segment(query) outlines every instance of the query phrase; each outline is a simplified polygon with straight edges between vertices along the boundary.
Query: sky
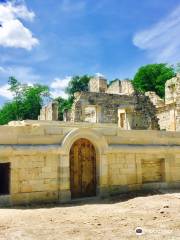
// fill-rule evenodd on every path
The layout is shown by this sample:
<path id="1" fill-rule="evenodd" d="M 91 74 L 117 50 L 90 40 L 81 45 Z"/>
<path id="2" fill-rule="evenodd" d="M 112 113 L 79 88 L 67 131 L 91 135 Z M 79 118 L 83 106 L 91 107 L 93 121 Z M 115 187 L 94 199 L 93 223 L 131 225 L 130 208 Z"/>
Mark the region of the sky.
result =
<path id="1" fill-rule="evenodd" d="M 12 0 L 10 1 L 0 0 L 0 105 L 12 98 L 12 96 L 8 89 L 7 81 L 9 76 L 14 76 L 21 82 L 30 84 L 37 83 L 49 85 L 53 97 L 61 96 L 66 97 L 64 90 L 73 75 L 89 75 L 102 74 L 109 80 L 118 79 L 132 78 L 139 67 L 146 64 L 164 62 L 170 64 L 174 64 L 180 61 L 180 0 Z"/>

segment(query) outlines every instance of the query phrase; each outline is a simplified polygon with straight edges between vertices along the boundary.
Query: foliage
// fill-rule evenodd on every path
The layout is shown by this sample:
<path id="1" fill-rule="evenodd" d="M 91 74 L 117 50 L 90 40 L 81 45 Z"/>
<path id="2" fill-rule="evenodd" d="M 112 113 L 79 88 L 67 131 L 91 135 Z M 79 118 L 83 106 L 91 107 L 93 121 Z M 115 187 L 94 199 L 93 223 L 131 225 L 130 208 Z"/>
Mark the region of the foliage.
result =
<path id="1" fill-rule="evenodd" d="M 58 118 L 59 120 L 63 120 L 63 115 L 64 111 L 69 110 L 70 110 L 73 102 L 72 99 L 68 98 L 69 99 L 64 99 L 61 97 L 59 97 L 54 100 L 58 102 Z"/>
<path id="2" fill-rule="evenodd" d="M 59 97 L 55 99 L 58 103 L 58 107 L 59 117 L 58 115 L 59 120 L 63 120 L 63 115 L 64 111 L 72 109 L 71 108 L 73 103 L 74 97 L 75 92 L 88 91 L 88 84 L 91 77 L 87 75 L 82 75 L 84 76 L 76 76 L 72 77 L 72 78 L 69 83 L 67 89 L 66 87 L 65 91 L 68 95 L 68 99 L 64 99 L 61 97 Z"/>
<path id="3" fill-rule="evenodd" d="M 136 90 L 141 92 L 152 91 L 156 92 L 160 97 L 164 97 L 165 93 L 165 82 L 175 76 L 175 72 L 173 68 L 173 67 L 167 65 L 167 64 L 162 63 L 160 64 L 150 64 L 140 67 L 137 72 L 132 82 Z"/>
<path id="4" fill-rule="evenodd" d="M 71 100 L 74 98 L 74 93 L 84 91 L 88 91 L 88 84 L 91 77 L 87 75 L 82 75 L 84 76 L 74 76 L 70 81 L 67 88 L 66 87 L 66 92 Z"/>
<path id="5" fill-rule="evenodd" d="M 9 86 L 9 90 L 11 91 L 13 96 L 13 100 L 11 102 L 5 103 L 3 107 L 0 110 L 0 124 L 6 124 L 10 121 L 14 120 L 31 119 L 37 119 L 41 108 L 43 104 L 43 98 L 49 96 L 49 88 L 46 86 L 41 85 L 37 84 L 32 86 L 29 86 L 25 84 L 22 84 L 15 79 L 14 77 L 10 77 L 8 82 Z"/>

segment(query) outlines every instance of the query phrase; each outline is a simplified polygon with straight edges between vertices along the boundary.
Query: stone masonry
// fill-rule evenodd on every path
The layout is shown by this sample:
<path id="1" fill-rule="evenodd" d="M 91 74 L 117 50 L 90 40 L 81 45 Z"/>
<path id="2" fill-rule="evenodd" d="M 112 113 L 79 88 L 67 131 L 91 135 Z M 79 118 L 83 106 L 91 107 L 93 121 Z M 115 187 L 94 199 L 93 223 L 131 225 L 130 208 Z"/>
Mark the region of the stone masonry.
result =
<path id="1" fill-rule="evenodd" d="M 105 78 L 101 76 L 97 76 L 91 79 L 89 83 L 89 91 L 87 92 L 76 93 L 74 102 L 71 111 L 65 112 L 64 115 L 64 121 L 81 122 L 117 123 L 120 128 L 127 129 L 157 129 L 169 131 L 180 131 L 180 74 L 177 74 L 177 76 L 167 81 L 165 85 L 165 99 L 161 99 L 155 92 L 146 92 L 145 95 L 137 94 L 134 90 L 130 80 L 115 80 L 109 84 Z M 50 103 L 49 105 L 42 108 L 39 118 L 41 120 L 58 120 L 58 109 L 56 103 Z"/>
<path id="2" fill-rule="evenodd" d="M 117 194 L 134 190 L 147 189 L 180 188 L 180 133 L 176 132 L 167 132 L 151 130 L 137 130 L 131 131 L 123 130 L 115 124 L 83 123 L 78 123 L 51 121 L 23 121 L 21 122 L 12 122 L 5 126 L 0 126 L 0 169 L 7 167 L 8 171 L 1 177 L 0 186 L 0 205 L 13 204 L 11 205 L 50 202 L 69 202 L 72 198 L 71 191 L 73 190 L 71 184 L 70 167 L 72 167 L 70 160 L 71 156 L 70 151 L 74 142 L 85 137 L 93 145 L 96 152 L 96 175 L 95 196 L 104 197 L 113 194 Z M 85 172 L 90 172 L 91 169 L 87 163 Z M 6 184 L 6 190 L 4 193 L 4 184 Z"/>
<path id="3" fill-rule="evenodd" d="M 165 98 L 164 100 L 162 99 L 153 92 L 147 92 L 145 96 L 149 96 L 150 99 L 153 104 L 156 108 L 156 115 L 159 120 L 158 119 L 159 125 L 161 130 L 174 131 L 180 131 L 180 76 L 178 73 L 177 76 L 167 81 L 165 85 Z"/>

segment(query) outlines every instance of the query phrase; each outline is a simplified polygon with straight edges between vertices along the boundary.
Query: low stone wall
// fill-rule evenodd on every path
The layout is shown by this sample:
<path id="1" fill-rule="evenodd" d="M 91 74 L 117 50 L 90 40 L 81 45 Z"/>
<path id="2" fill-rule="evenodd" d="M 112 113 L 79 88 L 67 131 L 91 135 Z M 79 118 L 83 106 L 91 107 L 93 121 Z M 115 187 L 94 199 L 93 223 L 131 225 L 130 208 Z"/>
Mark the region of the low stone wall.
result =
<path id="1" fill-rule="evenodd" d="M 180 133 L 176 132 L 169 132 L 146 130 L 148 131 L 140 130 L 126 131 L 119 128 L 114 124 L 70 123 L 47 121 L 26 121 L 22 122 L 11 122 L 9 126 L 0 126 L 0 164 L 6 163 L 10 163 L 10 190 L 8 195 L 0 195 L 0 203 L 21 204 L 39 202 L 67 202 L 71 200 L 70 177 L 70 158 L 69 156 L 71 147 L 75 141 L 82 138 L 86 138 L 94 145 L 96 152 L 96 173 L 97 175 L 96 196 L 102 196 L 146 188 L 150 189 L 175 187 L 180 188 Z"/>

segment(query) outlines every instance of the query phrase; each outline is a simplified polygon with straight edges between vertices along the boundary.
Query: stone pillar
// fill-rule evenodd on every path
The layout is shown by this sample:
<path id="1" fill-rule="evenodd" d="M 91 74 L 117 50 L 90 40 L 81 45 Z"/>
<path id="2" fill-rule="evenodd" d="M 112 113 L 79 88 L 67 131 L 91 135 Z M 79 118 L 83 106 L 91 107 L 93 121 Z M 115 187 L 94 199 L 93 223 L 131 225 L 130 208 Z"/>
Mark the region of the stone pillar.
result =
<path id="1" fill-rule="evenodd" d="M 53 102 L 52 105 L 52 120 L 57 121 L 58 121 L 58 103 L 57 102 Z"/>
<path id="2" fill-rule="evenodd" d="M 69 159 L 69 155 L 62 155 L 60 156 L 59 177 L 59 201 L 62 202 L 67 202 L 71 200 L 70 185 L 70 168 Z"/>

